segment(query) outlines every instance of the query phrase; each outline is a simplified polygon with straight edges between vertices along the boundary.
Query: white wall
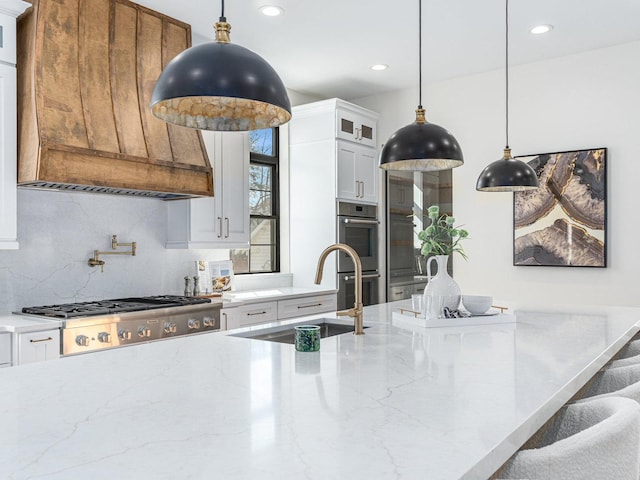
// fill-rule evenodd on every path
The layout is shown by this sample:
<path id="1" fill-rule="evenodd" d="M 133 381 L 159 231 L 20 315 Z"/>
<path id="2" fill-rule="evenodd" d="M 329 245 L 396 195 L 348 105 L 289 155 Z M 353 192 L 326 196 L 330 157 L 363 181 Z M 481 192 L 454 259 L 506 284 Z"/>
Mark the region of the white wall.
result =
<path id="1" fill-rule="evenodd" d="M 515 267 L 512 263 L 513 241 L 513 206 L 511 193 L 481 193 L 474 189 L 479 172 L 489 163 L 501 158 L 504 145 L 504 69 L 427 85 L 424 101 L 428 119 L 452 131 L 462 146 L 466 164 L 454 170 L 454 213 L 458 221 L 465 224 L 472 237 L 464 244 L 470 261 L 456 257 L 454 265 L 456 278 L 465 293 L 492 294 L 495 298 L 542 305 L 564 303 L 640 305 L 640 297 L 636 288 L 640 262 L 637 246 L 640 233 L 638 214 L 640 188 L 635 175 L 640 151 L 640 41 L 618 46 L 512 68 L 510 72 L 510 142 L 514 155 L 521 155 L 596 147 L 608 147 L 608 267 L 604 269 L 557 267 Z M 355 102 L 380 113 L 379 136 L 381 145 L 398 128 L 414 120 L 413 112 L 417 103 L 417 91 L 413 90 L 360 99 Z"/>
<path id="2" fill-rule="evenodd" d="M 18 189 L 18 237 L 20 248 L 14 251 L 0 251 L 0 311 L 5 312 L 28 306 L 142 295 L 182 294 L 184 286 L 183 276 L 195 274 L 194 261 L 198 259 L 216 260 L 229 258 L 227 250 L 167 250 L 163 247 L 166 240 L 166 203 L 161 200 L 107 195 Z M 99 267 L 90 267 L 87 263 L 94 250 L 111 251 L 111 234 L 117 234 L 120 242 L 137 241 L 137 256 L 111 255 L 101 257 L 106 261 L 103 273 Z"/>

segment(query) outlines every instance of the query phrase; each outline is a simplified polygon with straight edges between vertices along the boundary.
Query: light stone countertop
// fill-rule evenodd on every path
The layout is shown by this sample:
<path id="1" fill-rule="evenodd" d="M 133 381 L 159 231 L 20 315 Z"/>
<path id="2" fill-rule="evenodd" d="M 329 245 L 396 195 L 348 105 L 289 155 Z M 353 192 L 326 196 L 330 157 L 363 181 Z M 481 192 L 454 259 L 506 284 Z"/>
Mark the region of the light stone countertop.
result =
<path id="1" fill-rule="evenodd" d="M 35 318 L 30 316 L 14 315 L 10 313 L 6 313 L 4 314 L 0 314 L 0 332 L 23 333 L 50 330 L 60 328 L 61 322 L 55 319 L 45 319 Z"/>
<path id="2" fill-rule="evenodd" d="M 232 307 L 254 303 L 265 302 L 297 298 L 315 294 L 321 295 L 336 294 L 338 290 L 320 286 L 309 286 L 307 287 L 277 287 L 260 290 L 233 291 L 223 293 L 222 300 L 223 304 L 223 308 Z"/>
<path id="3" fill-rule="evenodd" d="M 637 332 L 640 308 L 590 308 L 542 313 L 516 308 L 517 323 L 449 328 L 398 328 L 391 323 L 392 311 L 410 305 L 408 301 L 365 307 L 365 336 L 348 334 L 322 339 L 320 353 L 299 353 L 293 346 L 229 336 L 230 332 L 210 333 L 82 355 L 0 370 L 0 478 L 23 479 L 187 479 L 430 479 L 487 478 Z"/>

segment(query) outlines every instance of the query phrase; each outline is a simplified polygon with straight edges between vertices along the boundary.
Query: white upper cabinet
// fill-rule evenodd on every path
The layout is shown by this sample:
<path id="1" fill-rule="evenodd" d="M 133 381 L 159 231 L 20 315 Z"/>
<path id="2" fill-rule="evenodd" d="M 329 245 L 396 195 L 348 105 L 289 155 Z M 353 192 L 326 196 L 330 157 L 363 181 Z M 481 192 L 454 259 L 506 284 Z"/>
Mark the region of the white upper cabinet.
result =
<path id="1" fill-rule="evenodd" d="M 248 132 L 221 132 L 203 131 L 202 136 L 214 168 L 214 197 L 189 199 L 168 202 L 168 227 L 166 248 L 199 248 L 248 247 L 250 238 L 249 203 L 249 147 Z"/>
<path id="2" fill-rule="evenodd" d="M 378 114 L 374 112 L 343 100 L 335 98 L 294 107 L 292 121 L 295 126 L 290 131 L 290 144 L 297 144 L 332 139 L 339 139 L 370 147 L 376 149 L 377 123 Z"/>
<path id="3" fill-rule="evenodd" d="M 17 197 L 16 170 L 17 148 L 16 115 L 16 71 L 15 67 L 0 63 L 0 136 L 1 140 L 0 145 L 0 249 L 18 249 L 17 234 Z"/>
<path id="4" fill-rule="evenodd" d="M 372 147 L 376 148 L 376 137 L 377 123 L 376 118 L 361 114 L 344 104 L 339 104 L 336 111 L 337 117 L 336 121 L 337 133 L 338 138 L 363 144 Z"/>
<path id="5" fill-rule="evenodd" d="M 377 201 L 378 189 L 378 161 L 376 151 L 368 147 L 363 146 L 342 141 L 337 141 L 337 198 L 344 200 L 349 200 L 374 203 Z"/>
<path id="6" fill-rule="evenodd" d="M 292 182 L 292 188 L 296 187 L 293 182 L 303 189 L 301 199 L 307 196 L 309 185 L 315 183 L 315 189 L 332 190 L 334 199 L 368 203 L 378 203 L 380 177 L 376 145 L 377 113 L 339 99 L 330 99 L 294 107 L 290 131 Z M 331 182 L 327 183 L 324 177 L 327 172 L 334 172 Z M 327 156 L 328 148 L 334 151 Z M 320 176 L 324 179 L 321 183 Z"/>
<path id="7" fill-rule="evenodd" d="M 16 168 L 17 156 L 17 103 L 16 80 L 16 18 L 31 5 L 25 2 L 16 0 L 0 0 L 0 249 L 17 249 L 17 172 Z"/>
<path id="8" fill-rule="evenodd" d="M 28 8 L 31 4 L 23 1 L 15 0 L 0 0 L 0 62 L 4 62 L 15 66 L 16 62 L 16 18 Z"/>

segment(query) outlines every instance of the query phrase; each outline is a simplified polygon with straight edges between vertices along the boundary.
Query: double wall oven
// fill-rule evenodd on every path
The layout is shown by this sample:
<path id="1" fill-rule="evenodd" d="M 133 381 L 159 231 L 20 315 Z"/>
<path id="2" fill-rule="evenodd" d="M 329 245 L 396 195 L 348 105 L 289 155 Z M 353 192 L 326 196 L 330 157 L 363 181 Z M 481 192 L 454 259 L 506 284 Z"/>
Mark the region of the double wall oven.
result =
<path id="1" fill-rule="evenodd" d="M 378 304 L 378 287 L 380 276 L 378 250 L 378 232 L 380 223 L 377 217 L 377 207 L 373 205 L 362 204 L 347 202 L 337 202 L 337 242 L 351 246 L 361 258 L 363 273 L 363 305 Z M 354 265 L 350 257 L 342 252 L 338 252 L 337 267 L 337 280 L 336 284 L 338 289 L 337 300 L 338 310 L 353 307 L 355 299 L 355 272 Z"/>

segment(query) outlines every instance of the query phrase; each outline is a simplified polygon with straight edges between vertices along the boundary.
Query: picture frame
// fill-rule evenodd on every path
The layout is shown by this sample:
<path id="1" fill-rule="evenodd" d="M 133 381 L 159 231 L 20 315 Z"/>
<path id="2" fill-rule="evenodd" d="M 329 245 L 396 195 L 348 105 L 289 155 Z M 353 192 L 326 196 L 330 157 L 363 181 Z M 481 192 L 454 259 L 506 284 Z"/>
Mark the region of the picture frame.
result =
<path id="1" fill-rule="evenodd" d="M 516 158 L 530 165 L 536 171 L 540 184 L 539 189 L 514 192 L 513 262 L 514 266 L 561 266 L 607 268 L 607 148 L 588 149 L 520 156 Z"/>

